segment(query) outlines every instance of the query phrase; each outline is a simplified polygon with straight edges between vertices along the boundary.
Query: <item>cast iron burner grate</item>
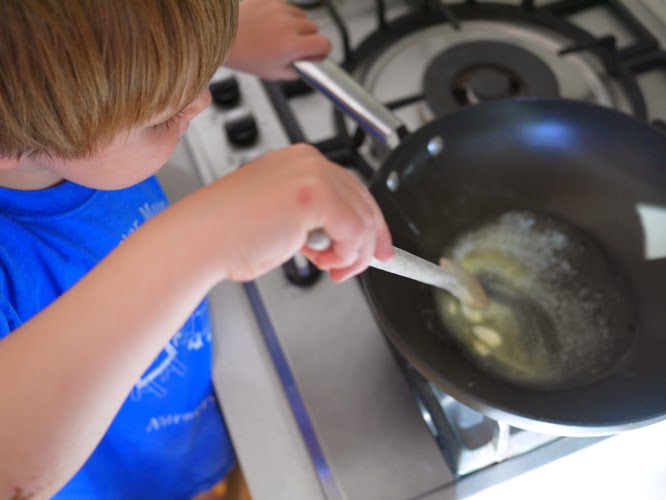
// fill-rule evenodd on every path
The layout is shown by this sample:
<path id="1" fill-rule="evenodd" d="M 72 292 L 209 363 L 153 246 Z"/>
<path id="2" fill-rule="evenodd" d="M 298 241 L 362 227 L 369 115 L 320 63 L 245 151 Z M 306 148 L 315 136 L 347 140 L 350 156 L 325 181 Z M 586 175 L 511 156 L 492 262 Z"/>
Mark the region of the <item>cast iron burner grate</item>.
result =
<path id="1" fill-rule="evenodd" d="M 562 437 L 525 431 L 491 419 L 459 402 L 441 390 L 422 376 L 403 358 L 398 353 L 394 352 L 397 361 L 406 379 L 420 411 L 447 462 L 457 477 L 461 477 L 471 474 L 494 464 L 519 456 L 560 439 Z"/>
<path id="2" fill-rule="evenodd" d="M 635 61 L 644 61 L 659 51 L 659 43 L 631 12 L 618 0 L 560 0 L 536 7 L 534 2 L 527 0 L 516 6 L 476 1 L 448 4 L 440 0 L 425 0 L 415 3 L 414 9 L 407 14 L 390 22 L 385 19 L 384 9 L 378 8 L 378 28 L 354 48 L 345 50 L 344 68 L 353 73 L 365 63 L 372 60 L 398 40 L 418 31 L 440 24 L 449 24 L 459 30 L 465 30 L 465 22 L 482 20 L 516 22 L 537 28 L 546 28 L 571 40 L 571 44 L 560 52 L 559 56 L 583 52 L 593 55 L 601 64 L 609 77 L 617 82 L 627 98 L 633 115 L 638 119 L 647 120 L 646 104 L 637 79 L 640 69 Z M 509 97 L 527 95 L 545 97 L 557 96 L 557 84 L 550 81 L 548 68 L 539 67 L 539 63 L 529 60 L 532 55 L 517 47 L 495 49 L 494 58 L 492 53 L 467 55 L 471 60 L 475 57 L 482 59 L 482 67 L 492 70 L 481 77 L 486 80 L 492 78 L 506 86 Z M 446 96 L 447 86 L 434 91 L 426 77 L 423 91 L 385 104 L 395 110 L 427 99 L 437 115 L 453 111 L 463 106 L 476 103 L 477 99 L 469 97 L 470 86 L 479 84 L 457 81 L 470 74 L 451 75 L 442 70 L 446 78 L 454 79 L 447 87 L 452 91 Z M 604 8 L 633 35 L 635 42 L 619 49 L 614 36 L 597 37 L 569 21 L 567 17 L 593 8 Z M 358 148 L 363 141 L 363 133 L 358 130 L 350 132 L 344 116 L 335 110 L 336 143 Z M 502 51 L 513 51 L 522 63 L 507 62 Z M 348 40 L 349 36 L 345 35 L 341 39 Z M 343 33 L 346 28 L 339 26 Z M 472 67 L 472 71 L 481 69 Z"/>
<path id="3" fill-rule="evenodd" d="M 536 7 L 534 0 L 525 0 L 517 6 L 469 0 L 450 5 L 443 0 L 412 0 L 413 9 L 403 16 L 389 22 L 386 17 L 386 9 L 384 0 L 376 0 L 377 29 L 355 47 L 351 46 L 349 30 L 344 20 L 331 0 L 322 0 L 339 32 L 344 54 L 342 66 L 352 73 L 365 63 L 372 60 L 397 41 L 413 33 L 441 24 L 449 24 L 457 30 L 464 30 L 466 21 L 483 20 L 515 22 L 549 29 L 570 39 L 572 43 L 560 52 L 560 56 L 583 52 L 591 54 L 599 60 L 610 77 L 617 81 L 629 101 L 634 117 L 647 121 L 646 103 L 636 78 L 656 56 L 660 65 L 659 42 L 619 0 L 559 0 Z M 478 100 L 470 90 L 479 85 L 487 86 L 489 79 L 500 80 L 510 96 L 533 95 L 547 97 L 557 95 L 556 86 L 547 74 L 551 72 L 533 62 L 527 62 L 526 50 L 518 57 L 525 62 L 517 67 L 512 63 L 495 64 L 487 57 L 482 66 L 490 72 L 478 75 L 480 68 L 470 68 L 471 72 L 456 75 L 449 86 L 453 96 L 443 96 L 441 90 L 427 96 L 428 81 L 421 92 L 386 103 L 389 108 L 396 110 L 427 99 L 432 102 L 436 115 L 444 113 L 442 102 L 452 105 L 449 111 L 474 103 Z M 350 131 L 343 115 L 336 110 L 334 118 L 336 132 L 334 136 L 315 144 L 331 160 L 354 169 L 369 180 L 374 173 L 374 169 L 357 151 L 364 141 L 364 132 L 359 129 Z M 594 8 L 603 8 L 622 24 L 635 39 L 632 44 L 618 49 L 614 36 L 597 37 L 567 20 L 567 17 Z M 290 98 L 310 92 L 310 88 L 302 82 L 265 82 L 265 86 L 292 142 L 306 142 L 306 137 L 289 106 Z M 506 50 L 521 51 L 519 47 L 514 47 Z M 472 80 L 481 78 L 481 82 Z"/>

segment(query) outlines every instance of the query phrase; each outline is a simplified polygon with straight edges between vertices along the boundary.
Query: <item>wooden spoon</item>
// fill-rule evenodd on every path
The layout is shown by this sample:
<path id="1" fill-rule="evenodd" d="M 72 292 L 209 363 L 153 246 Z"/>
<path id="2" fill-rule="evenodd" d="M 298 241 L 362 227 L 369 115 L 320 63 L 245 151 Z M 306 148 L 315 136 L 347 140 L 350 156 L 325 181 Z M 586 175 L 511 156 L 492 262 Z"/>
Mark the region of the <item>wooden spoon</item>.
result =
<path id="1" fill-rule="evenodd" d="M 370 263 L 371 267 L 411 279 L 446 290 L 466 305 L 478 309 L 485 309 L 488 304 L 487 296 L 479 282 L 474 276 L 452 261 L 445 258 L 440 258 L 439 266 L 431 262 L 398 248 L 394 247 L 395 257 L 385 263 L 373 257 Z M 322 230 L 316 230 L 309 233 L 306 245 L 310 248 L 317 251 L 324 251 L 331 247 L 331 241 L 328 235 Z"/>

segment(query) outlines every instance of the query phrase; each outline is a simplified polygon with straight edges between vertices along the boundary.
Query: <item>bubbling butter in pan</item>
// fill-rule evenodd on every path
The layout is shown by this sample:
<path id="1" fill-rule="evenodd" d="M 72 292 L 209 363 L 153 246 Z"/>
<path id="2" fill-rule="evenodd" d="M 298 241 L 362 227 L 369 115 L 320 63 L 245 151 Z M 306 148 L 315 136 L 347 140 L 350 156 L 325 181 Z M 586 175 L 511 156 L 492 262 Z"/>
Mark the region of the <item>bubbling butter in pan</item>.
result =
<path id="1" fill-rule="evenodd" d="M 552 217 L 525 211 L 510 211 L 493 218 L 459 235 L 443 254 L 477 276 L 489 296 L 489 307 L 485 310 L 475 310 L 462 305 L 448 293 L 434 290 L 438 312 L 447 332 L 453 337 L 465 355 L 482 369 L 493 375 L 518 385 L 541 389 L 552 389 L 576 386 L 596 380 L 606 375 L 628 349 L 635 334 L 635 312 L 625 280 L 597 243 L 580 230 Z"/>

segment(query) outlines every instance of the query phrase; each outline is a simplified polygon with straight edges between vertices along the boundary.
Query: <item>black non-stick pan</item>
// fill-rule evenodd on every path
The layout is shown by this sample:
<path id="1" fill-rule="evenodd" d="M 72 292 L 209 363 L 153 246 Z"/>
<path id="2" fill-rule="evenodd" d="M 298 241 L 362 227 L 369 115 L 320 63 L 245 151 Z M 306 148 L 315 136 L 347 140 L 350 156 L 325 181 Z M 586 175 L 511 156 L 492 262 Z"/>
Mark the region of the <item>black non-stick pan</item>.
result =
<path id="1" fill-rule="evenodd" d="M 618 112 L 588 103 L 554 99 L 535 99 L 496 101 L 475 105 L 433 121 L 409 134 L 402 123 L 338 68 L 326 61 L 296 64 L 304 79 L 328 96 L 393 151 L 372 180 L 371 190 L 389 223 L 395 245 L 436 263 L 446 246 L 463 231 L 496 214 L 514 210 L 526 210 L 555 217 L 575 227 L 596 241 L 626 284 L 626 306 L 632 313 L 627 325 L 630 341 L 614 365 L 601 377 L 569 387 L 543 389 L 521 386 L 491 374 L 463 352 L 439 319 L 431 287 L 371 269 L 361 276 L 362 284 L 385 335 L 401 355 L 423 375 L 464 404 L 517 427 L 552 434 L 586 436 L 610 434 L 647 425 L 666 418 L 666 258 L 646 248 L 647 237 L 654 241 L 659 226 L 651 225 L 648 236 L 638 206 L 666 211 L 666 136 L 649 125 Z"/>

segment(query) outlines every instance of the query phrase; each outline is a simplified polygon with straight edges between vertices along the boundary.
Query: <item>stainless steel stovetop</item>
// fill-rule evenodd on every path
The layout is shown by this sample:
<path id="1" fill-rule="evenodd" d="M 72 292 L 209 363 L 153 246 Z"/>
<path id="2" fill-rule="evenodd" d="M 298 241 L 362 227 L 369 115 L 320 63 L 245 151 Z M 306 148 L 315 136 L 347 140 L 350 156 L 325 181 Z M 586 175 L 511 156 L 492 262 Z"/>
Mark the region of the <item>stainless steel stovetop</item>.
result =
<path id="1" fill-rule="evenodd" d="M 549 436 L 522 431 L 488 419 L 443 394 L 395 357 L 377 325 L 356 281 L 335 285 L 323 275 L 317 277 L 302 259 L 295 259 L 288 269 L 279 268 L 246 287 L 317 471 L 327 498 L 423 498 L 455 490 L 457 499 L 598 441 Z M 666 121 L 666 54 L 657 52 L 666 46 L 666 4 L 661 0 L 535 2 L 495 1 L 496 14 L 476 16 L 472 10 L 450 8 L 454 2 L 439 2 L 442 19 L 400 23 L 413 14 L 421 2 L 386 2 L 341 0 L 332 3 L 347 29 L 341 32 L 326 4 L 308 11 L 334 43 L 333 59 L 345 63 L 370 92 L 396 107 L 396 114 L 413 130 L 441 112 L 423 92 L 422 80 L 433 59 L 462 43 L 505 43 L 538 58 L 555 84 L 557 95 L 599 103 L 656 123 Z M 380 163 L 367 143 L 352 152 L 344 133 L 352 134 L 354 125 L 347 120 L 334 120 L 330 102 L 295 85 L 265 84 L 249 75 L 221 69 L 212 81 L 217 103 L 192 122 L 185 141 L 203 182 L 208 183 L 268 151 L 302 139 L 318 145 L 328 156 L 367 177 Z M 569 11 L 557 15 L 590 35 L 582 40 L 544 21 L 540 9 L 556 4 Z M 454 109 L 472 102 L 486 87 L 463 88 L 451 102 Z M 400 36 L 372 35 L 378 24 L 377 4 L 385 4 L 383 20 Z M 617 14 L 634 16 L 644 31 L 622 21 Z M 619 66 L 600 56 L 609 52 L 618 56 Z M 289 280 L 294 277 L 310 284 L 299 287 Z M 505 16 L 510 10 L 525 13 L 517 18 Z M 359 56 L 350 58 L 348 51 L 357 49 Z M 520 91 L 510 85 L 502 92 Z M 523 67 L 514 68 L 520 78 Z"/>

